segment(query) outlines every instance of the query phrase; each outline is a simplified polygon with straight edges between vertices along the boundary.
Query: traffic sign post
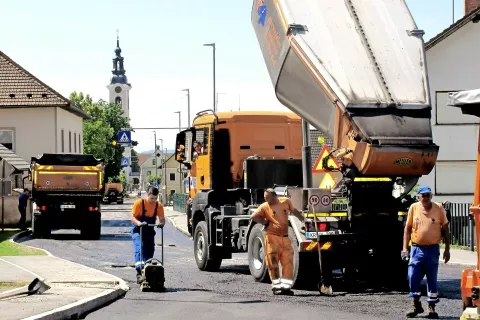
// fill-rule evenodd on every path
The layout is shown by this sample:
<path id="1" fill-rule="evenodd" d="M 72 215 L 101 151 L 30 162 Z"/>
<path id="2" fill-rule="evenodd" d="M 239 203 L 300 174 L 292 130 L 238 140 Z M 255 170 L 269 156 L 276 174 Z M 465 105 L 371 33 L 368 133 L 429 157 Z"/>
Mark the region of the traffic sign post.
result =
<path id="1" fill-rule="evenodd" d="M 308 201 L 311 206 L 315 206 L 319 204 L 320 200 L 320 199 L 318 195 L 311 195 L 308 200 Z"/>
<path id="2" fill-rule="evenodd" d="M 118 134 L 118 144 L 121 146 L 125 147 L 129 147 L 132 145 L 131 136 L 131 131 L 119 131 Z"/>
<path id="3" fill-rule="evenodd" d="M 331 201 L 331 199 L 330 195 L 324 195 L 320 198 L 320 202 L 324 207 L 325 205 L 325 207 L 330 205 Z"/>

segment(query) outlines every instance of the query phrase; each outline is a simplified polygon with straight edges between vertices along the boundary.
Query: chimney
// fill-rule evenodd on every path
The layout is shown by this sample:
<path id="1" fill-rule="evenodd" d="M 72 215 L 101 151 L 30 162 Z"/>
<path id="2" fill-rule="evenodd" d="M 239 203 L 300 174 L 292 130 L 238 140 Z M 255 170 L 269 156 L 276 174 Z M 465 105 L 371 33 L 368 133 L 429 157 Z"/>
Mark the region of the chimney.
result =
<path id="1" fill-rule="evenodd" d="M 480 0 L 465 0 L 464 5 L 465 3 L 465 16 L 469 14 L 476 9 L 480 7 Z"/>

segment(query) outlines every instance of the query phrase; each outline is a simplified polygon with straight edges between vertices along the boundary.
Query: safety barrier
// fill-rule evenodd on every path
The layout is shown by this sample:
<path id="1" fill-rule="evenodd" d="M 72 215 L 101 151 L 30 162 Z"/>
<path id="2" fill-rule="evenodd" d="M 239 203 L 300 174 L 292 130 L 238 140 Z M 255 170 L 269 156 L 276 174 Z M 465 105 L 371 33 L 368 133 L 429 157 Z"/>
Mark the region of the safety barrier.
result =
<path id="1" fill-rule="evenodd" d="M 172 195 L 173 209 L 173 210 L 184 213 L 186 213 L 187 209 L 186 210 L 187 206 L 188 194 L 175 193 Z"/>
<path id="2" fill-rule="evenodd" d="M 451 210 L 450 231 L 451 245 L 457 245 L 463 247 L 468 247 L 471 251 L 475 251 L 475 239 L 474 220 L 469 218 L 470 209 L 469 211 L 470 203 L 452 203 Z"/>

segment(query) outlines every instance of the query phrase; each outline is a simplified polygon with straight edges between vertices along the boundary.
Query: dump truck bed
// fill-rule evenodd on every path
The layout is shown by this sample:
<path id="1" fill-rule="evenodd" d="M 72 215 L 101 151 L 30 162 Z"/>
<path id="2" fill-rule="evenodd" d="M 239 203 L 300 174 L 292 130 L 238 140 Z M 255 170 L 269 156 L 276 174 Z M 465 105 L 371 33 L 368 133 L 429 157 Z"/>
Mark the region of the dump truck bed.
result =
<path id="1" fill-rule="evenodd" d="M 47 154 L 39 158 L 32 158 L 33 189 L 37 192 L 47 191 L 48 192 L 53 192 L 57 191 L 66 192 L 84 193 L 97 192 L 102 189 L 103 183 L 103 164 L 98 160 L 90 156 L 82 155 L 71 155 Z"/>
<path id="2" fill-rule="evenodd" d="M 406 156 L 416 164 L 413 175 L 428 174 L 433 167 L 438 149 L 433 144 L 431 125 L 431 111 L 424 45 L 422 34 L 417 28 L 404 0 L 380 1 L 346 0 L 336 1 L 255 0 L 252 9 L 252 21 L 275 91 L 280 102 L 309 122 L 313 126 L 334 140 L 336 147 L 353 147 L 348 139 L 379 146 L 393 146 L 401 149 L 381 150 L 391 154 L 384 160 L 393 162 Z M 354 162 L 364 173 L 381 174 L 394 174 L 408 172 L 400 166 L 382 169 L 373 168 L 371 164 L 375 151 L 374 149 L 363 152 Z M 428 159 L 422 158 L 423 153 L 429 153 Z"/>

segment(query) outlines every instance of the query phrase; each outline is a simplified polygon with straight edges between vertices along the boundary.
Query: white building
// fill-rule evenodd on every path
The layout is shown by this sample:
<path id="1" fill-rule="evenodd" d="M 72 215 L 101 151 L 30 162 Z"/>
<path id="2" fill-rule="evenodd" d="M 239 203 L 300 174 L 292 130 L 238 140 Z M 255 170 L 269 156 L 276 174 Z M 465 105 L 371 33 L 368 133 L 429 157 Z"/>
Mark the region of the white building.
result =
<path id="1" fill-rule="evenodd" d="M 124 68 L 124 59 L 121 55 L 121 49 L 119 45 L 119 39 L 117 35 L 117 46 L 115 50 L 115 56 L 113 59 L 113 64 L 112 75 L 110 83 L 107 87 L 109 91 L 109 103 L 116 103 L 121 105 L 123 109 L 125 117 L 129 118 L 129 92 L 131 89 L 131 85 L 128 80 L 125 74 L 126 70 Z M 123 171 L 126 177 L 127 184 L 131 184 L 131 180 L 133 179 L 131 172 L 131 148 L 127 147 L 123 155 L 124 157 L 129 159 L 130 166 L 124 167 Z"/>
<path id="2" fill-rule="evenodd" d="M 436 166 L 429 175 L 421 178 L 419 183 L 429 185 L 435 193 L 435 200 L 440 201 L 448 200 L 452 202 L 465 203 L 473 202 L 473 198 L 479 128 L 479 119 L 473 116 L 463 115 L 460 109 L 446 105 L 448 92 L 475 89 L 480 88 L 480 22 L 480 0 L 465 0 L 465 16 L 426 43 L 426 53 L 432 108 L 432 126 L 434 142 L 440 146 L 439 154 Z"/>

